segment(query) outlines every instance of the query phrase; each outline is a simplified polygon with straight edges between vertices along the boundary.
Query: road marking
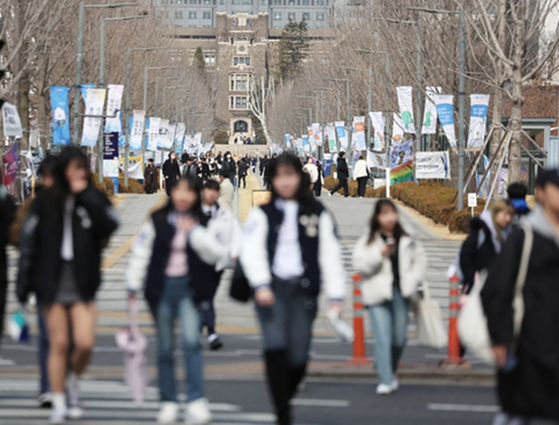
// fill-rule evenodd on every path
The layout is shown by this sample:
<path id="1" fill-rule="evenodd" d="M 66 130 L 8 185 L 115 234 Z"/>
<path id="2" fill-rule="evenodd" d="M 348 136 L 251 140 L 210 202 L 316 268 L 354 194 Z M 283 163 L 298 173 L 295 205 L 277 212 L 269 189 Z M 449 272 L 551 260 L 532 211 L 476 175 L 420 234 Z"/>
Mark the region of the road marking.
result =
<path id="1" fill-rule="evenodd" d="M 499 406 L 489 405 L 478 405 L 456 404 L 448 404 L 432 403 L 427 405 L 427 410 L 440 411 L 467 412 L 482 413 L 496 413 L 501 410 Z"/>
<path id="2" fill-rule="evenodd" d="M 296 398 L 291 401 L 291 405 L 302 407 L 350 407 L 352 403 L 348 400 L 339 400 L 317 399 L 304 399 Z"/>

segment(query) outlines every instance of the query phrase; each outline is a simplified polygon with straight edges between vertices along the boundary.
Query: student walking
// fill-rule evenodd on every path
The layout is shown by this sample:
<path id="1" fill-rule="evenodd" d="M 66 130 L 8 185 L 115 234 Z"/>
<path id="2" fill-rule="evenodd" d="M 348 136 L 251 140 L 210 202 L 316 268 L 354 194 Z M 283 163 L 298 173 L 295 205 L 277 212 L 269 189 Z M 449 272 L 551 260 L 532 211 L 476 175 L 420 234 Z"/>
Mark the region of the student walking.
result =
<path id="1" fill-rule="evenodd" d="M 335 193 L 342 188 L 344 189 L 344 197 L 348 198 L 349 194 L 348 180 L 349 176 L 349 169 L 345 157 L 345 152 L 340 152 L 337 161 L 337 170 L 338 184 L 330 193 L 330 197 Z"/>
<path id="2" fill-rule="evenodd" d="M 7 191 L 4 186 L 0 185 L 0 334 L 3 329 L 4 319 L 5 314 L 6 296 L 8 283 L 7 276 L 7 261 L 6 246 L 8 242 L 8 234 L 10 226 L 13 220 L 16 208 Z"/>
<path id="3" fill-rule="evenodd" d="M 202 211 L 209 221 L 207 225 L 208 229 L 224 248 L 224 256 L 219 260 L 215 266 L 207 265 L 207 269 L 205 283 L 208 287 L 207 297 L 199 301 L 198 306 L 200 312 L 202 323 L 202 327 L 207 329 L 208 343 L 211 350 L 218 350 L 223 347 L 223 343 L 216 332 L 216 315 L 214 305 L 214 300 L 223 272 L 227 268 L 233 268 L 234 264 L 239 256 L 241 236 L 241 230 L 240 225 L 234 216 L 231 210 L 222 207 L 218 202 L 220 191 L 220 184 L 214 180 L 208 180 L 204 185 L 202 192 Z"/>
<path id="4" fill-rule="evenodd" d="M 158 176 L 159 176 L 157 168 L 154 165 L 154 159 L 150 158 L 146 167 L 144 171 L 144 192 L 147 194 L 152 194 L 156 192 L 157 188 Z"/>
<path id="5" fill-rule="evenodd" d="M 356 181 L 357 179 L 358 185 L 358 197 L 363 198 L 365 194 L 367 181 L 369 177 L 369 172 L 366 161 L 362 155 L 361 155 L 355 165 L 354 172 L 354 177 Z"/>
<path id="6" fill-rule="evenodd" d="M 317 161 L 317 165 L 316 163 L 318 174 L 318 178 L 313 188 L 314 194 L 316 197 L 320 197 L 322 193 L 323 182 L 324 178 L 324 173 L 322 165 L 320 161 Z"/>
<path id="7" fill-rule="evenodd" d="M 309 157 L 306 164 L 304 166 L 302 170 L 308 174 L 310 181 L 310 189 L 313 190 L 315 185 L 319 178 L 318 168 L 317 167 L 314 163 L 313 157 Z"/>
<path id="8" fill-rule="evenodd" d="M 292 425 L 290 402 L 306 372 L 313 322 L 317 314 L 319 292 L 323 287 L 329 302 L 329 308 L 340 314 L 345 291 L 344 285 L 345 275 L 342 261 L 340 244 L 336 236 L 333 218 L 321 204 L 315 200 L 309 189 L 309 180 L 298 157 L 288 154 L 283 154 L 269 162 L 269 172 L 272 194 L 269 203 L 252 211 L 245 225 L 240 261 L 245 274 L 254 292 L 257 312 L 263 336 L 264 354 L 267 378 L 279 425 Z"/>
<path id="9" fill-rule="evenodd" d="M 30 212 L 24 224 L 20 241 L 20 254 L 17 290 L 20 303 L 25 304 L 30 293 L 35 292 L 40 308 L 44 311 L 50 343 L 48 362 L 49 383 L 52 394 L 51 424 L 63 423 L 67 417 L 73 419 L 80 418 L 83 414 L 80 404 L 78 379 L 89 364 L 95 337 L 95 319 L 96 313 L 95 296 L 100 284 L 101 249 L 118 226 L 115 213 L 109 200 L 92 185 L 86 158 L 78 148 L 70 147 L 61 152 L 55 171 L 55 182 L 52 188 L 41 191 L 32 203 Z M 68 358 L 70 328 L 73 353 L 69 362 Z M 71 372 L 67 376 L 68 364 Z"/>
<path id="10" fill-rule="evenodd" d="M 241 187 L 241 183 L 243 184 L 243 188 L 246 188 L 246 178 L 248 173 L 249 165 L 247 162 L 248 160 L 244 158 L 238 161 L 238 186 L 239 190 Z"/>
<path id="11" fill-rule="evenodd" d="M 164 163 L 162 169 L 163 175 L 165 182 L 165 188 L 167 196 L 170 196 L 170 189 L 179 178 L 180 178 L 181 174 L 180 167 L 176 158 L 176 152 L 170 152 L 168 159 Z"/>
<path id="12" fill-rule="evenodd" d="M 410 300 L 417 291 L 426 274 L 426 257 L 421 243 L 408 234 L 403 228 L 395 205 L 390 200 L 379 200 L 376 204 L 367 234 L 358 240 L 353 255 L 353 266 L 363 279 L 361 287 L 363 302 L 368 310 L 375 340 L 375 363 L 380 382 L 375 391 L 380 395 L 388 395 L 398 390 L 399 386 L 396 374 L 399 362 L 405 348 Z"/>
<path id="13" fill-rule="evenodd" d="M 463 244 L 460 253 L 460 266 L 463 277 L 463 294 L 469 294 L 479 273 L 486 273 L 493 263 L 496 257 L 501 250 L 502 245 L 510 234 L 512 229 L 510 225 L 514 212 L 514 207 L 510 204 L 504 201 L 495 201 L 489 205 L 488 210 L 484 212 L 478 217 L 474 217 L 470 222 L 470 234 Z"/>
<path id="14" fill-rule="evenodd" d="M 536 418 L 559 423 L 559 340 L 556 335 L 559 316 L 559 168 L 542 172 L 538 175 L 536 194 L 538 204 L 534 211 L 528 215 L 522 228 L 515 231 L 503 246 L 488 274 L 481 296 L 498 370 L 498 396 L 503 412 L 496 416 L 494 425 L 526 425 Z M 516 310 L 520 308 L 517 302 L 516 285 L 526 238 L 531 237 L 532 243 L 527 245 L 528 265 L 522 293 L 523 314 L 519 335 L 515 335 Z"/>
<path id="15" fill-rule="evenodd" d="M 520 182 L 516 182 L 510 184 L 507 189 L 508 202 L 514 207 L 513 225 L 516 227 L 519 227 L 521 220 L 525 217 L 530 213 L 530 208 L 527 203 L 526 198 L 528 192 L 528 188 L 524 183 Z"/>
<path id="16" fill-rule="evenodd" d="M 170 199 L 167 205 L 152 214 L 151 218 L 142 228 L 132 250 L 132 256 L 126 277 L 130 298 L 134 299 L 138 290 L 144 285 L 144 295 L 154 317 L 157 336 L 159 386 L 161 401 L 161 409 L 158 416 L 158 422 L 164 424 L 174 423 L 177 419 L 179 411 L 174 365 L 175 318 L 179 320 L 181 331 L 181 341 L 185 357 L 187 405 L 186 410 L 186 424 L 208 424 L 211 419 L 209 404 L 205 396 L 203 381 L 203 369 L 200 339 L 200 317 L 196 307 L 197 302 L 207 298 L 211 290 L 206 283 L 207 265 L 215 265 L 223 255 L 222 247 L 205 226 L 208 220 L 202 212 L 199 180 L 191 177 L 182 177 L 170 187 Z"/>

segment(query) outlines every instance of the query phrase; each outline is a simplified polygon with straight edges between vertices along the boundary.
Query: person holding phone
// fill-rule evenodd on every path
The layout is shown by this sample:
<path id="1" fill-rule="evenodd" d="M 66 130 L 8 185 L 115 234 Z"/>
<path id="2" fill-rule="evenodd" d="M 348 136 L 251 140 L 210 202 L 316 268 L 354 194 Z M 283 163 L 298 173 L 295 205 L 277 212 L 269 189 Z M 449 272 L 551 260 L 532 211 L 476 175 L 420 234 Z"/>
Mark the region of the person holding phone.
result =
<path id="1" fill-rule="evenodd" d="M 361 288 L 363 300 L 369 313 L 375 340 L 375 363 L 380 381 L 375 392 L 380 395 L 388 395 L 400 388 L 396 376 L 397 368 L 405 347 L 410 299 L 414 296 L 426 274 L 426 258 L 422 245 L 405 231 L 400 223 L 397 208 L 390 200 L 384 199 L 377 202 L 371 219 L 369 232 L 358 240 L 353 255 L 353 265 L 356 271 L 362 275 L 363 281 Z"/>

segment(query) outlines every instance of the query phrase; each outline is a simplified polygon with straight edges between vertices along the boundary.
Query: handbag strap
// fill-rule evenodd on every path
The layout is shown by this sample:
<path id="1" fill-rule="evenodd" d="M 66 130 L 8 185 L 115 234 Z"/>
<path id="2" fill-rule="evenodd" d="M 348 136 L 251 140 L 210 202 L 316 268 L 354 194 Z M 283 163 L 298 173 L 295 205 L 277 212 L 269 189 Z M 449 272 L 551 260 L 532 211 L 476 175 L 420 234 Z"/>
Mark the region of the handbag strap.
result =
<path id="1" fill-rule="evenodd" d="M 522 318 L 524 314 L 524 302 L 523 293 L 528 271 L 530 258 L 533 246 L 533 242 L 534 236 L 532 227 L 527 223 L 523 223 L 522 226 L 524 233 L 524 239 L 517 278 L 515 284 L 515 295 L 513 303 L 516 317 Z M 520 333 L 521 320 L 519 320 L 515 327 L 519 327 L 514 330 L 517 337 Z"/>

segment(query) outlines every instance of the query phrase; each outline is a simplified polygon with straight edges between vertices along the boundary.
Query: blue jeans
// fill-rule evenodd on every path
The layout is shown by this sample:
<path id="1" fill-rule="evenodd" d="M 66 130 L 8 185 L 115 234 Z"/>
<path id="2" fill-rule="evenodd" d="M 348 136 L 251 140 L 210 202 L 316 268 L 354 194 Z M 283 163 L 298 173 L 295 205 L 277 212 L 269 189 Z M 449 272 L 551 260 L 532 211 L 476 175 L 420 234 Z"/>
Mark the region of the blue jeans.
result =
<path id="1" fill-rule="evenodd" d="M 189 402 L 204 397 L 203 376 L 203 366 L 200 339 L 200 320 L 198 312 L 192 299 L 192 295 L 187 277 L 180 278 L 166 278 L 163 291 L 156 313 L 156 323 L 158 342 L 158 366 L 161 400 L 165 402 L 178 402 L 174 366 L 174 343 L 175 335 L 174 331 L 175 319 L 179 319 L 181 340 L 185 356 L 186 372 L 186 391 Z"/>
<path id="2" fill-rule="evenodd" d="M 395 378 L 395 373 L 405 347 L 407 330 L 409 305 L 409 300 L 403 298 L 398 287 L 394 287 L 393 292 L 393 300 L 370 306 L 367 307 L 369 312 L 375 343 L 375 363 L 381 384 L 390 385 Z"/>

